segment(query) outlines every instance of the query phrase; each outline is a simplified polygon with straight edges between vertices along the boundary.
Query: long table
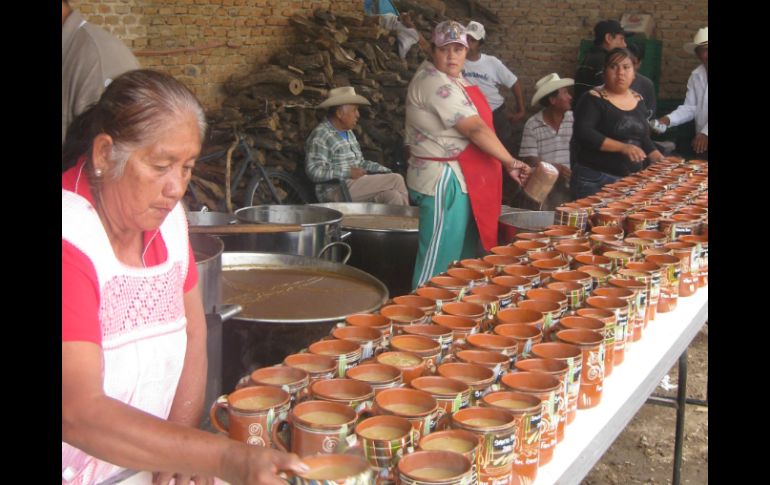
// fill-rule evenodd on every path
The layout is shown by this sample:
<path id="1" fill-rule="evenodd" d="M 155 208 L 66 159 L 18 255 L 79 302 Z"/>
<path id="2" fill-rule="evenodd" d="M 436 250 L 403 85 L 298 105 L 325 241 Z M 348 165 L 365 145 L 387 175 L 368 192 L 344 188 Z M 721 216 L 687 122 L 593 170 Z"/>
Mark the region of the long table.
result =
<path id="1" fill-rule="evenodd" d="M 624 364 L 613 368 L 612 373 L 605 381 L 602 399 L 599 405 L 590 409 L 578 410 L 575 420 L 566 427 L 564 440 L 557 445 L 551 462 L 539 469 L 534 485 L 556 484 L 560 485 L 579 484 L 635 415 L 674 364 L 685 352 L 690 343 L 708 319 L 708 287 L 698 289 L 695 295 L 685 298 L 679 298 L 675 311 L 657 315 L 644 331 L 642 339 L 626 347 Z"/>
<path id="2" fill-rule="evenodd" d="M 694 296 L 679 299 L 677 307 L 674 311 L 657 315 L 644 331 L 643 338 L 627 347 L 624 364 L 613 368 L 613 372 L 605 381 L 602 399 L 599 405 L 591 409 L 578 410 L 575 421 L 566 427 L 564 440 L 557 445 L 552 461 L 538 470 L 538 475 L 533 485 L 562 485 L 579 484 L 635 415 L 669 370 L 684 352 L 708 318 L 708 286 L 698 290 Z M 151 483 L 151 473 L 127 471 L 119 477 L 102 484 L 143 485 Z"/>

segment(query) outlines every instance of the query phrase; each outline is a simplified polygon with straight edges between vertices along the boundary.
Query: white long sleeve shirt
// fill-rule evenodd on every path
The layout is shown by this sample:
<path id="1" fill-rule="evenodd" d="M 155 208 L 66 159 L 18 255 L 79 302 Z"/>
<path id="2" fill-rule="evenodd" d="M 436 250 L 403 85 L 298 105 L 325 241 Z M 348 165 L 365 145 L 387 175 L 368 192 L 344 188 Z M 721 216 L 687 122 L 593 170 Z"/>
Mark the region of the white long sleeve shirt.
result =
<path id="1" fill-rule="evenodd" d="M 687 91 L 684 103 L 668 115 L 671 127 L 680 125 L 694 119 L 695 123 L 696 133 L 702 133 L 708 137 L 708 75 L 705 66 L 701 65 L 690 74 L 687 86 Z"/>

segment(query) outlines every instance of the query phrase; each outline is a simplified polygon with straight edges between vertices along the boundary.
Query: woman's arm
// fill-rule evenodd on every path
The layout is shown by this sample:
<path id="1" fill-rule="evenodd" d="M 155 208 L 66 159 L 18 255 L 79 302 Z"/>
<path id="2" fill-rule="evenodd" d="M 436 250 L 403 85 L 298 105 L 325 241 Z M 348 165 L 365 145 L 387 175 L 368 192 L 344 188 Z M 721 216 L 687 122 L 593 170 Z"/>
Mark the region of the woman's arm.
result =
<path id="1" fill-rule="evenodd" d="M 275 475 L 278 470 L 304 471 L 304 466 L 296 456 L 260 447 L 252 447 L 228 438 L 160 419 L 107 396 L 103 393 L 102 378 L 103 360 L 101 348 L 97 344 L 88 342 L 62 342 L 62 440 L 97 458 L 131 469 L 176 472 L 191 475 L 217 476 L 233 484 L 250 483 L 277 485 L 285 483 Z"/>
<path id="2" fill-rule="evenodd" d="M 520 184 L 524 184 L 531 170 L 529 166 L 513 157 L 503 145 L 494 133 L 477 114 L 473 116 L 466 117 L 459 121 L 454 126 L 456 130 L 466 137 L 480 149 L 489 155 L 499 160 L 503 165 L 510 176 Z"/>
<path id="3" fill-rule="evenodd" d="M 180 378 L 168 417 L 169 421 L 195 428 L 199 425 L 203 408 L 207 371 L 207 332 L 205 315 L 202 302 L 200 280 L 198 284 L 184 295 L 185 314 L 187 321 L 186 331 L 187 337 L 187 344 L 182 372 Z M 170 472 L 160 474 L 154 478 L 154 483 L 166 485 L 174 475 Z M 191 478 L 179 474 L 176 482 L 188 484 Z"/>
<path id="4" fill-rule="evenodd" d="M 517 122 L 523 119 L 525 115 L 525 106 L 519 80 L 511 88 L 517 103 L 517 111 L 511 115 L 511 122 Z"/>

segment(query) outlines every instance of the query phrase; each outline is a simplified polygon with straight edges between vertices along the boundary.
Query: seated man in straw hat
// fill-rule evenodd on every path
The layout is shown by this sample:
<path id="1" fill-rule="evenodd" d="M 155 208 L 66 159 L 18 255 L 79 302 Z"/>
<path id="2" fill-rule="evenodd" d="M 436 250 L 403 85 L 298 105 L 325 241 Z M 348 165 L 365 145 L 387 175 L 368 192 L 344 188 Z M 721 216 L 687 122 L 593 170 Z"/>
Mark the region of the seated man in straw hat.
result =
<path id="1" fill-rule="evenodd" d="M 554 72 L 537 81 L 535 86 L 536 90 L 531 102 L 532 107 L 539 103 L 544 108 L 527 120 L 524 127 L 519 155 L 524 162 L 532 166 L 541 161 L 547 162 L 555 166 L 559 172 L 559 179 L 543 205 L 542 210 L 550 210 L 570 200 L 569 182 L 571 174 L 570 169 L 570 140 L 572 136 L 573 116 L 571 109 L 572 98 L 567 87 L 574 85 L 574 80 L 567 78 L 562 79 Z"/>
<path id="2" fill-rule="evenodd" d="M 391 172 L 387 167 L 364 159 L 360 146 L 352 130 L 359 119 L 358 105 L 369 105 L 368 99 L 356 94 L 353 87 L 341 87 L 330 90 L 329 95 L 317 108 L 327 108 L 327 116 L 310 134 L 306 142 L 306 172 L 311 181 L 316 183 L 316 194 L 320 202 L 333 202 L 342 201 L 342 194 L 339 185 L 331 182 L 336 179 L 345 181 L 353 202 L 373 202 L 398 205 L 409 205 L 408 193 L 402 176 Z"/>
<path id="3" fill-rule="evenodd" d="M 701 63 L 690 75 L 687 86 L 687 91 L 684 103 L 671 113 L 657 120 L 662 125 L 674 127 L 695 119 L 696 134 L 691 143 L 692 151 L 700 158 L 708 160 L 708 27 L 700 28 L 692 42 L 684 45 L 685 52 L 694 53 Z M 653 122 L 653 129 L 659 132 L 665 131 L 665 128 L 660 127 Z"/>

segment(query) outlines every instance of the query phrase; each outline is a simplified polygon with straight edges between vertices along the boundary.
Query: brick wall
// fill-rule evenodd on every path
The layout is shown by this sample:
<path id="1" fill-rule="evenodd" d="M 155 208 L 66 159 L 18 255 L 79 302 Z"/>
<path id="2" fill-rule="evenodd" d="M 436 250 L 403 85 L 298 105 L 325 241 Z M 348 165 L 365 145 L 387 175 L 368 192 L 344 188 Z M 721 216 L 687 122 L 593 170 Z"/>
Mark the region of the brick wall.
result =
<path id="1" fill-rule="evenodd" d="M 253 66 L 264 63 L 278 50 L 298 41 L 287 19 L 294 14 L 311 14 L 317 8 L 330 9 L 334 11 L 362 11 L 363 0 L 100 0 L 71 0 L 70 5 L 80 11 L 87 20 L 106 29 L 125 42 L 137 56 L 141 66 L 168 72 L 187 84 L 195 93 L 207 109 L 217 108 L 224 98 L 221 88 L 222 83 L 233 73 L 240 74 L 248 72 Z M 214 48 L 197 49 L 192 52 L 178 52 L 182 49 L 206 47 L 217 44 Z"/>
<path id="2" fill-rule="evenodd" d="M 244 73 L 256 64 L 266 62 L 273 52 L 298 41 L 287 19 L 294 13 L 310 14 L 315 8 L 330 8 L 335 11 L 360 11 L 364 0 L 71 0 L 71 5 L 81 11 L 86 19 L 105 28 L 126 42 L 137 55 L 142 66 L 168 71 L 189 85 L 208 108 L 218 107 L 223 98 L 220 88 L 223 81 L 233 73 Z M 534 82 L 547 73 L 557 71 L 562 77 L 574 76 L 581 39 L 591 39 L 593 25 L 599 20 L 609 18 L 619 19 L 624 12 L 653 14 L 656 24 L 655 37 L 663 42 L 662 71 L 659 98 L 683 98 L 689 73 L 697 66 L 697 60 L 683 51 L 681 45 L 691 40 L 698 28 L 708 25 L 707 0 L 670 0 L 666 2 L 644 2 L 623 0 L 478 0 L 498 14 L 502 21 L 498 26 L 482 19 L 488 30 L 487 52 L 501 58 L 520 79 L 527 104 L 534 91 Z M 161 55 L 141 55 L 143 51 L 158 51 L 201 47 L 222 43 L 226 45 L 192 52 Z M 464 3 L 455 0 L 446 0 L 451 12 Z"/>

